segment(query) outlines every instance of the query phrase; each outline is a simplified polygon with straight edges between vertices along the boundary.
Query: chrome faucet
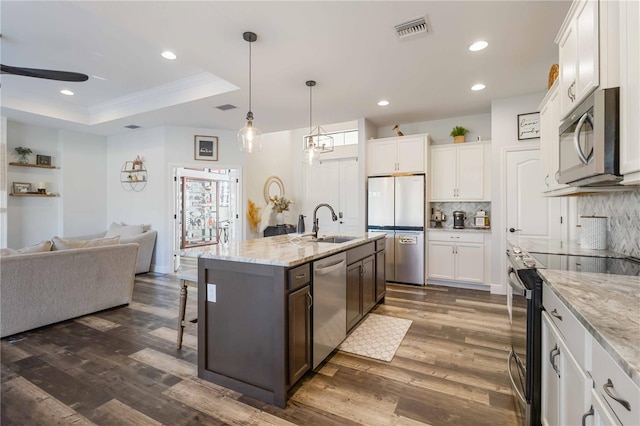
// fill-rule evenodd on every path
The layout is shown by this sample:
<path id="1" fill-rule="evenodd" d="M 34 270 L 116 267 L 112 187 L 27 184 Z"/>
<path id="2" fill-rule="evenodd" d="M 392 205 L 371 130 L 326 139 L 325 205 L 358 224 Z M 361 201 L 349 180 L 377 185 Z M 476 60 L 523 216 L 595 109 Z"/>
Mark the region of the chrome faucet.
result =
<path id="1" fill-rule="evenodd" d="M 331 212 L 332 220 L 336 222 L 338 218 L 333 209 L 330 205 L 326 203 L 323 203 L 316 206 L 313 213 L 313 230 L 312 228 L 313 236 L 317 240 L 319 228 L 317 216 L 317 212 L 319 208 L 324 206 L 328 208 Z"/>

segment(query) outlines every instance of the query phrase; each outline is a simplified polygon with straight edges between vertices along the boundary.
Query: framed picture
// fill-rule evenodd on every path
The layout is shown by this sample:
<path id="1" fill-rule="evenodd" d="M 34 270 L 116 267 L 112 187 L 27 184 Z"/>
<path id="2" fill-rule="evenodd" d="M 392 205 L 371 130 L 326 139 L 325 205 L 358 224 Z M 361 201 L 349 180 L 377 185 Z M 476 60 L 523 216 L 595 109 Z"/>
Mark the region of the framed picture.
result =
<path id="1" fill-rule="evenodd" d="M 41 165 L 46 165 L 50 166 L 51 164 L 51 156 L 43 155 L 37 155 L 36 158 L 36 164 Z"/>
<path id="2" fill-rule="evenodd" d="M 532 112 L 534 113 L 520 114 L 518 116 L 518 140 L 524 140 L 538 138 L 540 137 L 540 116 L 539 112 Z"/>
<path id="3" fill-rule="evenodd" d="M 218 137 L 214 136 L 195 135 L 195 146 L 194 150 L 195 154 L 195 160 L 199 160 L 218 161 Z"/>
<path id="4" fill-rule="evenodd" d="M 31 184 L 29 183 L 13 182 L 13 193 L 16 194 L 25 194 L 31 192 Z"/>

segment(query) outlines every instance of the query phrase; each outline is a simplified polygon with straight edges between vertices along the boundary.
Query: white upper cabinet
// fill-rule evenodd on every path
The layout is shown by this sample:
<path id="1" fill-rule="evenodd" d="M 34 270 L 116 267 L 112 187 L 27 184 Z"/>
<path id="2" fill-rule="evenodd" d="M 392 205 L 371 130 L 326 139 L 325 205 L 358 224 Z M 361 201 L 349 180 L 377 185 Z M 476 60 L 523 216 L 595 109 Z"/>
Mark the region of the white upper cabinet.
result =
<path id="1" fill-rule="evenodd" d="M 620 143 L 620 171 L 624 176 L 623 185 L 640 185 L 640 126 L 638 122 L 640 114 L 640 3 L 636 1 L 626 1 L 619 4 L 620 28 Z"/>
<path id="2" fill-rule="evenodd" d="M 599 85 L 599 51 L 598 0 L 578 0 L 573 3 L 556 40 L 559 46 L 560 76 L 560 113 L 563 118 Z"/>
<path id="3" fill-rule="evenodd" d="M 434 146 L 430 150 L 430 172 L 429 176 L 430 184 L 430 201 L 467 201 L 490 200 L 490 145 L 486 143 L 470 143 L 465 144 Z"/>
<path id="4" fill-rule="evenodd" d="M 400 173 L 426 173 L 426 148 L 427 135 L 411 135 L 407 136 L 381 139 L 369 141 L 367 144 L 367 164 L 368 176 L 384 175 L 388 175 Z"/>
<path id="5" fill-rule="evenodd" d="M 559 80 L 555 81 L 539 107 L 540 115 L 540 152 L 542 164 L 543 194 L 567 187 L 567 185 L 558 183 L 556 178 L 559 167 L 559 136 L 560 108 L 560 103 Z"/>

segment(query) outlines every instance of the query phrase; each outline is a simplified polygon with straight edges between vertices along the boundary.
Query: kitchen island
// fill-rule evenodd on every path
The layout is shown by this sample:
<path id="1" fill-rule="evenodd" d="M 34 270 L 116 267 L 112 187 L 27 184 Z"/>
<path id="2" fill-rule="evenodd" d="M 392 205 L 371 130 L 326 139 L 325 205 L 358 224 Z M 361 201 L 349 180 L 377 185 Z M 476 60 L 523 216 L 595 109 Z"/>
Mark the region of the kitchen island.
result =
<path id="1" fill-rule="evenodd" d="M 358 274 L 355 281 L 348 278 L 344 284 L 344 312 L 351 312 L 355 310 L 361 318 L 378 302 L 384 298 L 384 233 L 369 232 L 340 242 L 317 241 L 291 234 L 191 249 L 180 254 L 198 258 L 198 377 L 283 408 L 286 404 L 288 391 L 311 367 L 314 330 L 321 326 L 312 322 L 313 299 L 315 295 L 313 272 L 314 263 L 333 255 L 344 253 L 344 272 L 366 261 L 371 265 L 369 281 L 363 279 L 364 274 Z M 346 334 L 348 326 L 346 319 L 343 327 Z M 367 295 L 374 298 L 372 303 L 368 303 Z M 313 360 L 314 366 L 322 360 Z"/>

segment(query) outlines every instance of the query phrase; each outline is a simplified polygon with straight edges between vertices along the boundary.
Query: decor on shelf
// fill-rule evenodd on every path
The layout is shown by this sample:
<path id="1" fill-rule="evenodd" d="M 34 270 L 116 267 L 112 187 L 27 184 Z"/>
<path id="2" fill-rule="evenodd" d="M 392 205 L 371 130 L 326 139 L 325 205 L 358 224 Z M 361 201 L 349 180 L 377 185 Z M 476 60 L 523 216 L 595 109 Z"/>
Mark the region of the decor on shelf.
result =
<path id="1" fill-rule="evenodd" d="M 303 163 L 310 165 L 318 164 L 320 154 L 334 151 L 334 139 L 329 135 L 319 126 L 312 128 L 312 89 L 316 84 L 314 80 L 310 80 L 305 83 L 309 88 L 309 135 L 304 137 L 303 154 Z"/>
<path id="2" fill-rule="evenodd" d="M 399 126 L 397 123 L 392 129 L 396 134 L 398 136 L 404 136 L 404 134 L 403 132 L 399 130 Z"/>
<path id="3" fill-rule="evenodd" d="M 15 151 L 19 154 L 18 163 L 23 164 L 28 164 L 28 155 L 32 154 L 32 150 L 30 148 L 22 147 L 17 147 L 16 146 Z"/>
<path id="4" fill-rule="evenodd" d="M 50 166 L 51 164 L 51 156 L 43 155 L 36 155 L 36 164 L 39 165 L 45 165 Z"/>
<path id="5" fill-rule="evenodd" d="M 540 116 L 539 112 L 532 112 L 534 113 L 520 114 L 518 116 L 518 140 L 523 140 L 539 138 L 540 136 Z"/>
<path id="6" fill-rule="evenodd" d="M 194 135 L 195 144 L 194 149 L 195 156 L 195 160 L 199 160 L 218 161 L 218 137 L 214 136 Z"/>
<path id="7" fill-rule="evenodd" d="M 147 171 L 142 158 L 143 157 L 137 156 L 135 160 L 131 161 L 125 161 L 125 162 L 121 170 L 120 180 L 122 188 L 128 191 L 140 192 L 146 187 L 147 181 Z"/>
<path id="8" fill-rule="evenodd" d="M 270 197 L 270 203 L 272 203 L 276 211 L 276 225 L 283 225 L 285 220 L 285 215 L 289 216 L 288 215 L 289 205 L 293 204 L 293 200 L 289 200 L 284 197 L 272 196 L 274 197 Z"/>
<path id="9" fill-rule="evenodd" d="M 254 117 L 251 108 L 251 44 L 257 40 L 257 35 L 252 32 L 243 32 L 243 39 L 249 43 L 249 109 L 246 118 L 247 121 L 244 127 L 237 132 L 237 137 L 240 150 L 247 153 L 260 152 L 262 145 L 262 132 L 257 128 L 253 126 Z"/>
<path id="10" fill-rule="evenodd" d="M 39 182 L 37 186 L 38 193 L 41 194 L 46 194 L 46 183 L 44 182 Z"/>
<path id="11" fill-rule="evenodd" d="M 558 77 L 559 75 L 559 65 L 557 64 L 553 64 L 550 69 L 548 77 L 548 89 L 550 89 L 553 84 Z"/>
<path id="12" fill-rule="evenodd" d="M 133 169 L 136 170 L 141 170 L 144 160 L 144 158 L 139 155 L 137 155 L 135 159 L 133 161 Z"/>
<path id="13" fill-rule="evenodd" d="M 13 193 L 16 194 L 27 194 L 31 192 L 31 184 L 29 183 L 13 182 Z"/>
<path id="14" fill-rule="evenodd" d="M 450 136 L 454 138 L 454 143 L 464 143 L 465 141 L 465 136 L 469 131 L 469 130 L 461 126 L 455 126 L 452 130 L 450 134 Z"/>

